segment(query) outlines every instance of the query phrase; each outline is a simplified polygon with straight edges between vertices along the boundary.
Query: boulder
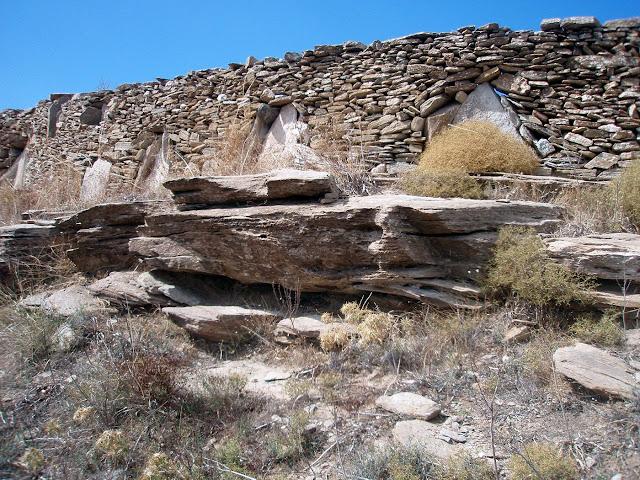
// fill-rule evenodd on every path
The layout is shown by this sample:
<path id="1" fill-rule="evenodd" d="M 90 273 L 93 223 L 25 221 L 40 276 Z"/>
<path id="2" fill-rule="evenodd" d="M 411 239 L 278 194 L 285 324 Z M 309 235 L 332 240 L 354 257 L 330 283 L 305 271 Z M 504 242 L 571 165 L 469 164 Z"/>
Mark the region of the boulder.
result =
<path id="1" fill-rule="evenodd" d="M 460 108 L 460 104 L 454 103 L 441 108 L 430 115 L 427 119 L 425 135 L 429 141 L 439 132 L 453 122 L 456 115 Z"/>
<path id="2" fill-rule="evenodd" d="M 170 152 L 169 136 L 169 132 L 164 132 L 160 137 L 153 139 L 151 144 L 145 147 L 144 153 L 134 184 L 136 191 L 152 197 L 162 191 L 163 183 L 167 178 L 172 162 L 173 157 Z"/>
<path id="3" fill-rule="evenodd" d="M 439 415 L 441 410 L 439 405 L 435 402 L 421 395 L 410 392 L 400 392 L 389 396 L 385 395 L 377 398 L 375 402 L 377 406 L 396 414 L 409 416 L 423 420 L 429 420 Z"/>
<path id="4" fill-rule="evenodd" d="M 191 307 L 165 307 L 162 311 L 175 323 L 194 335 L 216 342 L 233 342 L 245 340 L 251 337 L 253 332 L 273 323 L 279 317 L 273 313 L 267 311 L 231 306 L 193 306 Z"/>
<path id="5" fill-rule="evenodd" d="M 472 283 L 481 273 L 502 225 L 513 224 L 528 226 L 540 231 L 551 228 L 559 222 L 562 209 L 553 205 L 528 202 L 509 202 L 457 199 L 440 199 L 399 195 L 373 195 L 366 197 L 353 197 L 328 204 L 319 203 L 267 205 L 187 211 L 149 215 L 137 238 L 130 240 L 130 248 L 148 267 L 170 271 L 224 276 L 249 284 L 278 284 L 303 291 L 340 291 L 348 293 L 394 290 L 397 295 L 415 298 L 430 297 L 435 290 L 455 297 L 473 297 L 477 291 Z"/>
<path id="6" fill-rule="evenodd" d="M 604 351 L 590 345 L 579 343 L 575 345 L 557 349 L 553 356 L 554 365 L 557 371 L 586 388 L 593 391 L 599 395 L 616 398 L 632 399 L 634 395 L 634 389 L 640 388 L 640 383 L 635 379 L 633 369 L 622 360 Z"/>
<path id="7" fill-rule="evenodd" d="M 37 307 L 48 313 L 55 315 L 68 317 L 74 315 L 92 314 L 103 310 L 103 303 L 97 298 L 85 287 L 78 285 L 74 285 L 69 287 L 51 292 L 29 296 L 20 302 L 22 306 L 29 307 Z"/>
<path id="8" fill-rule="evenodd" d="M 112 164 L 108 161 L 103 159 L 97 159 L 92 166 L 86 169 L 82 180 L 80 196 L 80 201 L 85 204 L 94 204 L 104 200 L 107 191 Z"/>
<path id="9" fill-rule="evenodd" d="M 495 124 L 503 131 L 510 133 L 519 138 L 517 119 L 517 115 L 514 116 L 512 111 L 505 109 L 499 97 L 495 92 L 489 83 L 481 83 L 474 91 L 470 93 L 465 101 L 460 107 L 451 123 L 458 124 L 467 121 L 487 121 Z"/>
<path id="10" fill-rule="evenodd" d="M 305 170 L 283 169 L 257 175 L 202 177 L 182 178 L 165 182 L 164 186 L 172 192 L 174 201 L 180 209 L 202 208 L 206 206 L 268 201 L 269 200 L 280 200 L 293 197 L 312 198 L 319 198 L 328 193 L 332 192 L 334 188 L 332 180 L 329 173 Z"/>

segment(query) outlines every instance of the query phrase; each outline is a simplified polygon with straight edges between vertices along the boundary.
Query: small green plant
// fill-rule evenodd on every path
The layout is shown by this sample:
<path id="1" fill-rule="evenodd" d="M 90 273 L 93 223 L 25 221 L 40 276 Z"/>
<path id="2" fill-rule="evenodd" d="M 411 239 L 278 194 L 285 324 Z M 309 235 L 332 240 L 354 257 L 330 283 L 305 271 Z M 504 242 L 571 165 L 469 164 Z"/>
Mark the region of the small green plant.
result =
<path id="1" fill-rule="evenodd" d="M 206 406 L 216 412 L 217 417 L 230 415 L 232 416 L 242 412 L 247 406 L 247 399 L 244 391 L 247 381 L 246 377 L 236 374 L 222 375 L 212 376 L 208 378 L 203 382 L 203 386 L 205 394 L 204 399 Z"/>
<path id="2" fill-rule="evenodd" d="M 399 187 L 405 192 L 411 195 L 430 197 L 451 198 L 455 197 L 458 198 L 481 199 L 485 196 L 480 184 L 476 179 L 464 172 L 456 171 L 432 171 L 420 169 L 415 169 L 402 176 L 399 183 Z"/>
<path id="3" fill-rule="evenodd" d="M 45 362 L 52 357 L 56 350 L 55 341 L 57 331 L 63 321 L 62 317 L 47 314 L 43 312 L 34 312 L 26 310 L 20 310 L 18 314 L 12 330 L 15 335 L 14 339 L 17 345 L 21 357 L 28 365 L 37 366 Z"/>
<path id="4" fill-rule="evenodd" d="M 588 303 L 593 284 L 583 276 L 571 272 L 565 267 L 555 262 L 547 255 L 543 242 L 536 236 L 534 231 L 518 227 L 507 226 L 500 230 L 493 257 L 489 262 L 484 284 L 486 289 L 496 297 L 505 297 L 513 293 L 526 302 L 539 307 L 552 305 L 563 306 L 573 302 Z"/>
<path id="5" fill-rule="evenodd" d="M 270 455 L 275 461 L 292 463 L 300 459 L 310 451 L 311 447 L 307 432 L 307 426 L 309 422 L 310 416 L 306 411 L 300 409 L 293 412 L 290 417 L 286 429 L 275 432 L 269 437 L 268 442 Z"/>
<path id="6" fill-rule="evenodd" d="M 126 436 L 119 430 L 105 430 L 96 441 L 94 445 L 94 449 L 97 456 L 100 460 L 115 465 L 119 465 L 123 464 L 129 451 L 130 443 Z"/>
<path id="7" fill-rule="evenodd" d="M 377 448 L 359 448 L 356 455 L 350 460 L 349 471 L 353 478 L 363 478 L 397 480 L 419 480 L 429 478 L 441 478 L 436 475 L 437 471 L 432 460 L 419 450 L 389 445 Z"/>
<path id="8" fill-rule="evenodd" d="M 597 320 L 587 316 L 582 316 L 570 327 L 570 331 L 581 340 L 585 342 L 605 346 L 611 346 L 620 344 L 624 338 L 622 331 L 616 321 L 617 312 L 608 312 Z"/>
<path id="9" fill-rule="evenodd" d="M 532 173 L 539 165 L 538 158 L 528 146 L 521 140 L 510 134 L 503 131 L 493 123 L 489 122 L 468 121 L 457 125 L 453 125 L 445 129 L 433 138 L 427 145 L 420 157 L 419 169 L 429 172 L 452 172 L 456 171 L 471 173 L 498 172 L 521 173 Z"/>
<path id="10" fill-rule="evenodd" d="M 532 480 L 536 479 L 553 480 L 572 480 L 578 478 L 577 462 L 571 457 L 563 453 L 556 445 L 545 443 L 532 443 L 525 446 L 520 454 L 512 457 L 509 463 L 509 468 L 512 480 Z"/>

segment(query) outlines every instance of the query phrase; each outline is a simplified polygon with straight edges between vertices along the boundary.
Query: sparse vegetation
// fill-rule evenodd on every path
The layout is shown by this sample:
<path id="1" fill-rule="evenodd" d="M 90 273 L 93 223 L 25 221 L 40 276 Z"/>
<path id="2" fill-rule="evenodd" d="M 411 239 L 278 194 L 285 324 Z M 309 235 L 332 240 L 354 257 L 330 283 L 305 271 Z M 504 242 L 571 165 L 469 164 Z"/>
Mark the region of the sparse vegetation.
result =
<path id="1" fill-rule="evenodd" d="M 573 480 L 578 478 L 578 474 L 577 463 L 570 455 L 564 454 L 558 446 L 546 443 L 532 443 L 525 446 L 520 454 L 512 457 L 509 466 L 512 480 L 554 479 L 555 480 Z"/>
<path id="2" fill-rule="evenodd" d="M 484 285 L 494 296 L 503 297 L 514 294 L 523 300 L 540 307 L 552 305 L 561 306 L 576 302 L 588 302 L 592 284 L 584 277 L 571 272 L 565 267 L 552 261 L 545 252 L 544 244 L 533 232 L 517 227 L 503 227 L 499 234 L 493 257 L 489 264 Z"/>
<path id="3" fill-rule="evenodd" d="M 638 229 L 640 229 L 640 160 L 635 160 L 630 166 L 626 168 L 619 181 L 613 183 L 613 188 L 617 189 L 619 185 L 620 201 L 624 214 L 628 217 L 632 224 Z"/>
<path id="4" fill-rule="evenodd" d="M 570 331 L 583 342 L 588 343 L 605 346 L 612 346 L 620 344 L 624 337 L 619 325 L 616 321 L 619 312 L 611 311 L 597 319 L 587 315 L 582 316 L 570 327 Z"/>

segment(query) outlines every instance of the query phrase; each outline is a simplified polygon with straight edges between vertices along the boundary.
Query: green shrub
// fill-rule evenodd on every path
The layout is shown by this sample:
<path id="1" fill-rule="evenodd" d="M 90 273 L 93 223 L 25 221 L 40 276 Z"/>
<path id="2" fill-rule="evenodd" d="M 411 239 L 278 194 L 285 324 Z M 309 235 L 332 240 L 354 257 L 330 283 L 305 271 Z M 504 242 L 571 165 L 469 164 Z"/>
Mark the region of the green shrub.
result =
<path id="1" fill-rule="evenodd" d="M 570 327 L 570 331 L 580 339 L 585 342 L 605 346 L 611 346 L 620 344 L 624 337 L 622 332 L 615 320 L 617 313 L 612 312 L 604 315 L 598 320 L 585 316 L 580 318 Z"/>
<path id="2" fill-rule="evenodd" d="M 619 186 L 620 200 L 624 214 L 628 217 L 633 224 L 640 228 L 640 160 L 635 160 L 624 172 L 619 182 Z"/>
<path id="3" fill-rule="evenodd" d="M 349 473 L 355 478 L 387 479 L 392 480 L 418 480 L 428 478 L 441 478 L 433 475 L 435 469 L 432 459 L 428 458 L 424 453 L 418 450 L 389 445 L 377 448 L 359 448 L 349 466 Z"/>
<path id="4" fill-rule="evenodd" d="M 531 480 L 535 479 L 552 480 L 572 480 L 578 478 L 577 465 L 573 458 L 563 454 L 557 446 L 546 443 L 532 443 L 524 447 L 522 455 L 514 456 L 510 459 L 509 466 L 512 480 Z"/>
<path id="5" fill-rule="evenodd" d="M 485 197 L 480 184 L 476 179 L 463 172 L 457 171 L 431 171 L 419 169 L 415 169 L 402 176 L 399 185 L 402 190 L 411 195 L 446 198 L 462 198 L 479 199 Z"/>
<path id="6" fill-rule="evenodd" d="M 500 230 L 493 257 L 489 262 L 484 284 L 488 292 L 498 297 L 505 297 L 512 293 L 535 306 L 564 305 L 574 302 L 584 303 L 589 301 L 592 283 L 583 276 L 571 272 L 565 267 L 550 259 L 543 243 L 536 235 L 534 231 L 518 227 L 507 226 Z"/>
<path id="7" fill-rule="evenodd" d="M 493 123 L 489 122 L 468 121 L 460 124 L 450 126 L 434 137 L 427 145 L 420 157 L 419 169 L 430 172 L 443 172 L 458 171 L 470 173 L 498 172 L 521 173 L 532 173 L 539 166 L 538 158 L 528 146 L 521 140 L 510 134 L 503 131 Z"/>

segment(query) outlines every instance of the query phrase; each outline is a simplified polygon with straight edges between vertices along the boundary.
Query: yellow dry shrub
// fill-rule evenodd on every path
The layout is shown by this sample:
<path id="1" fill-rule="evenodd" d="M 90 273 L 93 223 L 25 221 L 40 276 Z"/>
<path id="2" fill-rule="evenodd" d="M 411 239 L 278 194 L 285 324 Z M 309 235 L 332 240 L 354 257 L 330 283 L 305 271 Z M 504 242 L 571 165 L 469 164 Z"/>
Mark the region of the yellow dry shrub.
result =
<path id="1" fill-rule="evenodd" d="M 319 338 L 321 348 L 326 351 L 342 351 L 349 343 L 350 338 L 348 332 L 340 325 L 330 325 L 329 328 L 321 333 Z"/>
<path id="2" fill-rule="evenodd" d="M 530 148 L 521 140 L 510 134 L 503 131 L 497 126 L 491 122 L 469 121 L 456 125 L 449 126 L 433 138 L 427 145 L 420 157 L 419 169 L 431 172 L 450 172 L 454 171 L 472 173 L 497 172 L 520 173 L 531 173 L 539 166 L 538 158 Z"/>
<path id="3" fill-rule="evenodd" d="M 80 407 L 74 412 L 73 417 L 73 421 L 79 423 L 87 422 L 89 420 L 94 416 L 95 411 L 95 407 Z"/>
<path id="4" fill-rule="evenodd" d="M 19 459 L 19 463 L 25 467 L 30 473 L 35 474 L 44 468 L 46 463 L 42 451 L 36 448 L 31 447 L 24 452 Z"/>
<path id="5" fill-rule="evenodd" d="M 366 344 L 383 344 L 389 337 L 392 325 L 392 319 L 391 315 L 384 313 L 368 312 L 357 328 L 361 343 Z"/>
<path id="6" fill-rule="evenodd" d="M 361 309 L 359 305 L 355 302 L 349 302 L 344 304 L 340 309 L 340 311 L 344 317 L 344 320 L 349 323 L 357 325 L 363 320 L 368 310 L 364 309 Z"/>

